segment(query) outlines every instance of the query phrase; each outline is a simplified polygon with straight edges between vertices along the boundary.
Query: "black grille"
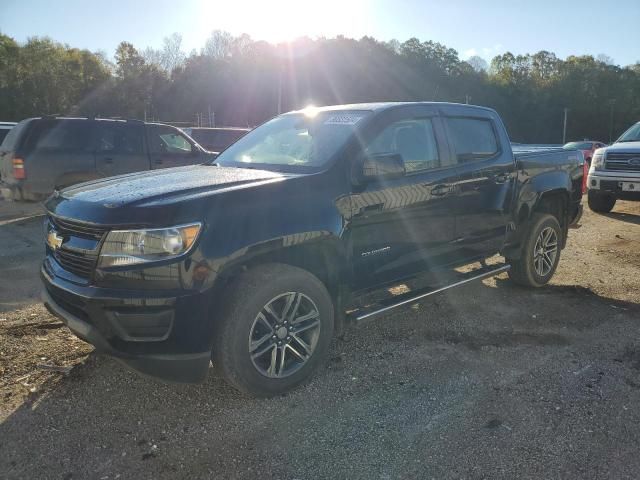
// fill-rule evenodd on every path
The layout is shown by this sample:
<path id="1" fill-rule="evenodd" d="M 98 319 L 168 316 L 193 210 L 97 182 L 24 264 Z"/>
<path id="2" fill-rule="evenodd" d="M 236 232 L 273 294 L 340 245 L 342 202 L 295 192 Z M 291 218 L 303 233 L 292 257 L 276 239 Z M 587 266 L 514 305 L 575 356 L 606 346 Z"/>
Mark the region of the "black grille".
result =
<path id="1" fill-rule="evenodd" d="M 85 279 L 89 279 L 97 264 L 99 243 L 108 229 L 100 227 L 94 225 L 77 222 L 50 216 L 48 221 L 57 234 L 65 239 L 61 247 L 56 249 L 51 252 L 57 263 L 65 270 L 72 273 L 77 276 Z M 95 246 L 94 250 L 70 248 L 70 238 L 77 238 L 91 240 Z"/>
<path id="2" fill-rule="evenodd" d="M 606 170 L 640 172 L 640 152 L 636 153 L 620 153 L 608 152 L 606 158 Z"/>
<path id="3" fill-rule="evenodd" d="M 56 231 L 64 236 L 76 236 L 82 238 L 88 238 L 100 240 L 107 230 L 106 228 L 93 225 L 68 220 L 50 216 L 49 221 Z"/>
<path id="4" fill-rule="evenodd" d="M 90 255 L 83 253 L 60 248 L 54 252 L 54 257 L 59 264 L 66 270 L 78 276 L 86 279 L 90 278 L 92 272 L 96 265 L 98 257 L 97 255 Z"/>

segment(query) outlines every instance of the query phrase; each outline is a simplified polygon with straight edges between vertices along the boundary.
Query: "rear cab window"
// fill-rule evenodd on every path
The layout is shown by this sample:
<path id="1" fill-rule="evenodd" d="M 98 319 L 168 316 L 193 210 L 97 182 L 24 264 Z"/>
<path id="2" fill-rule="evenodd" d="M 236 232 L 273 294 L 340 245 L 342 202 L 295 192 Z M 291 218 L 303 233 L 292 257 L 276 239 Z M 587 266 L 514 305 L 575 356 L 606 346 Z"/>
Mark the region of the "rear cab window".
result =
<path id="1" fill-rule="evenodd" d="M 458 162 L 462 163 L 490 158 L 499 153 L 499 146 L 497 136 L 491 120 L 483 118 L 457 117 L 444 117 L 444 121 L 447 127 L 451 143 Z"/>

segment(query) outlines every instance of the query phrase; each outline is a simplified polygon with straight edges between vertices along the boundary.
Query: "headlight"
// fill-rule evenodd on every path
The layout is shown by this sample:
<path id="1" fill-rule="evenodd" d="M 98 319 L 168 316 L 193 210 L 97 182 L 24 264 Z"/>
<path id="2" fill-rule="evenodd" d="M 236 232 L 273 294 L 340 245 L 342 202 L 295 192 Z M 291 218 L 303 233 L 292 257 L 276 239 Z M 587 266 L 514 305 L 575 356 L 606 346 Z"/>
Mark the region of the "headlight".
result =
<path id="1" fill-rule="evenodd" d="M 592 159 L 591 164 L 591 170 L 599 170 L 603 169 L 604 165 L 604 154 L 602 153 L 595 153 Z"/>
<path id="2" fill-rule="evenodd" d="M 196 223 L 168 228 L 158 229 L 130 230 L 115 230 L 109 232 L 101 248 L 99 264 L 100 267 L 120 266 L 132 265 L 176 258 L 188 252 L 193 245 L 201 229 L 201 223 Z"/>

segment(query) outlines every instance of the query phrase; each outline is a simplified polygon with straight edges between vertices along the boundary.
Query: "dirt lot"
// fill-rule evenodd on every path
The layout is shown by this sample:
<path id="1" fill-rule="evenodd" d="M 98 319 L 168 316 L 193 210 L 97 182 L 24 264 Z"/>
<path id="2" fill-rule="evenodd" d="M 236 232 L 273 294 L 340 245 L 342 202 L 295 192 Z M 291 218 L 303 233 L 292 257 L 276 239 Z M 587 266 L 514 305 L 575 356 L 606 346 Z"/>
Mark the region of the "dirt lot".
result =
<path id="1" fill-rule="evenodd" d="M 110 359 L 86 354 L 91 350 L 37 304 L 37 266 L 40 255 L 41 218 L 0 224 L 0 478 L 135 478 L 271 478 L 294 479 L 337 478 L 640 478 L 640 204 L 620 202 L 610 216 L 585 213 L 582 228 L 572 232 L 552 286 L 533 291 L 514 287 L 503 276 L 453 291 L 349 330 L 344 340 L 336 341 L 328 366 L 307 386 L 288 395 L 270 400 L 255 400 L 241 396 L 213 374 L 204 385 L 169 385 L 142 378 Z M 69 374 L 50 368 L 77 365 Z"/>

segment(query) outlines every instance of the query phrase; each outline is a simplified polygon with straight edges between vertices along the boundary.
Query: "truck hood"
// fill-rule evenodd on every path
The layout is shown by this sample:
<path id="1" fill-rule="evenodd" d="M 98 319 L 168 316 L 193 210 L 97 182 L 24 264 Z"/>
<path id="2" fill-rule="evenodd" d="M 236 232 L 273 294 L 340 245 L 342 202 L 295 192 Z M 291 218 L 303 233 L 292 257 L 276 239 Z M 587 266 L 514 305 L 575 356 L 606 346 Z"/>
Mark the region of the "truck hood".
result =
<path id="1" fill-rule="evenodd" d="M 59 194 L 64 199 L 101 204 L 108 207 L 136 204 L 147 204 L 159 200 L 166 201 L 177 196 L 182 197 L 213 193 L 222 190 L 242 188 L 260 183 L 278 181 L 287 176 L 283 174 L 269 171 L 204 165 L 195 165 L 122 175 L 100 180 L 83 183 L 62 190 Z"/>
<path id="2" fill-rule="evenodd" d="M 151 210 L 160 210 L 168 216 L 176 212 L 198 214 L 196 210 L 207 203 L 207 198 L 240 189 L 248 189 L 279 182 L 298 175 L 286 174 L 270 171 L 225 167 L 210 165 L 189 166 L 142 172 L 118 176 L 79 184 L 54 193 L 45 204 L 47 210 L 56 215 L 72 219 L 77 219 L 99 224 L 138 223 L 146 223 L 151 220 Z"/>
<path id="3" fill-rule="evenodd" d="M 640 152 L 640 141 L 633 142 L 626 142 L 616 143 L 606 147 L 605 148 L 607 152 L 615 151 L 618 152 Z"/>

